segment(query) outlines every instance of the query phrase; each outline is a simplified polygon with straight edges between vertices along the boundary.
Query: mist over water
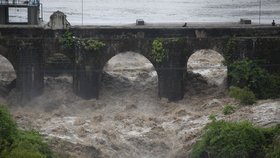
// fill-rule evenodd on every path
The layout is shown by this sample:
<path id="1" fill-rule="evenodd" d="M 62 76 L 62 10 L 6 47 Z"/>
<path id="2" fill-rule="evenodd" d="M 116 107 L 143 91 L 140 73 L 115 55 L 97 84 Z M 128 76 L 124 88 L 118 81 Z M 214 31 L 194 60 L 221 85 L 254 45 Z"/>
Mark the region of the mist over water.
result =
<path id="1" fill-rule="evenodd" d="M 136 19 L 143 19 L 147 22 L 226 22 L 234 22 L 239 21 L 240 18 L 247 18 L 252 19 L 255 24 L 259 22 L 259 5 L 261 1 L 261 23 L 271 23 L 274 18 L 276 22 L 280 21 L 280 0 L 41 0 L 43 4 L 43 13 L 44 21 L 49 21 L 49 16 L 55 11 L 59 10 L 66 13 L 68 19 L 71 24 L 78 25 L 82 24 L 82 1 L 83 3 L 83 24 L 113 24 L 134 23 Z"/>

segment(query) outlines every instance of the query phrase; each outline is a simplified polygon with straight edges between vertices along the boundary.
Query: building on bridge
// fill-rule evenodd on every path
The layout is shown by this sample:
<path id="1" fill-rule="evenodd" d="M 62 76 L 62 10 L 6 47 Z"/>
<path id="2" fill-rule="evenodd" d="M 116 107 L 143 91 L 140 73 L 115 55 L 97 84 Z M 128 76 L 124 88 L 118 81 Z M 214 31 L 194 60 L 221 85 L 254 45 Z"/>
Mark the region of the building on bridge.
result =
<path id="1" fill-rule="evenodd" d="M 41 20 L 42 22 L 42 5 L 40 2 L 40 0 L 0 0 L 0 24 L 23 24 L 36 25 L 40 23 Z"/>

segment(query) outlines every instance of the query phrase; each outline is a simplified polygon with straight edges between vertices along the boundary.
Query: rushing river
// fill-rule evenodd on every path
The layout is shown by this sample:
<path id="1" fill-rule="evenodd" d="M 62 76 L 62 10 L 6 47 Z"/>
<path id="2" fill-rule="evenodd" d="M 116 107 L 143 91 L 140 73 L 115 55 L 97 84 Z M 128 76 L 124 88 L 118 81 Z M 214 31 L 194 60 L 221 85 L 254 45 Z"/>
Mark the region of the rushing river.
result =
<path id="1" fill-rule="evenodd" d="M 55 11 L 59 10 L 66 13 L 67 17 L 71 24 L 79 25 L 80 24 L 91 24 L 114 24 L 133 23 L 137 19 L 143 19 L 147 22 L 183 22 L 187 21 L 196 22 L 232 22 L 239 21 L 240 18 L 247 18 L 252 19 L 254 23 L 259 23 L 259 13 L 261 13 L 261 23 L 271 23 L 274 18 L 280 24 L 280 0 L 40 0 L 43 4 L 43 13 L 44 21 L 48 21 L 51 14 Z"/>

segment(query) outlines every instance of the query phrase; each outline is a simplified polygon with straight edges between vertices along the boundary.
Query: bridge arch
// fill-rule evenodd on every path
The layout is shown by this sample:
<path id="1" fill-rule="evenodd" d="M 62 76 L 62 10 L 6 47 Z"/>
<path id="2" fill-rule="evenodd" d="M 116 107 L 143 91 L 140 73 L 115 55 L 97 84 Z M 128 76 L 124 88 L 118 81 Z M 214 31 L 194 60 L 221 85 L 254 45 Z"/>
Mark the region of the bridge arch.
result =
<path id="1" fill-rule="evenodd" d="M 148 40 L 140 39 L 129 39 L 111 40 L 103 41 L 106 46 L 102 48 L 97 52 L 80 49 L 76 50 L 78 55 L 75 61 L 75 71 L 73 79 L 73 83 L 74 91 L 77 95 L 87 99 L 98 98 L 101 84 L 101 80 L 103 69 L 105 65 L 111 58 L 120 53 L 123 52 L 131 51 L 141 55 L 148 59 L 155 69 L 158 77 L 158 96 L 166 98 L 172 101 L 182 99 L 184 94 L 184 84 L 183 77 L 184 72 L 182 68 L 184 68 L 185 62 L 184 54 L 182 51 L 185 47 L 181 41 L 180 42 L 179 46 L 175 44 L 171 38 L 171 42 L 167 42 L 166 49 L 166 53 L 169 54 L 162 62 L 156 62 L 152 54 L 152 44 L 155 39 L 146 39 Z"/>
<path id="2" fill-rule="evenodd" d="M 133 52 L 138 55 L 147 60 L 157 72 L 157 63 L 152 59 L 151 54 L 151 40 L 127 39 L 120 40 L 116 40 L 101 41 L 105 43 L 106 47 L 98 52 L 87 52 L 82 49 L 75 53 L 80 55 L 76 56 L 76 60 L 74 64 L 75 72 L 73 78 L 74 90 L 76 94 L 84 98 L 98 98 L 102 82 L 101 83 L 103 69 L 108 61 L 113 58 L 119 54 L 122 54 L 126 52 Z"/>
<path id="3" fill-rule="evenodd" d="M 227 82 L 227 68 L 223 63 L 225 59 L 224 58 L 221 53 L 212 49 L 202 49 L 200 50 L 194 51 L 187 59 L 186 68 L 188 77 L 186 83 L 186 90 L 188 93 L 188 88 L 198 88 L 198 90 L 211 86 L 218 87 L 216 88 L 222 89 L 226 88 Z M 197 80 L 203 81 L 204 85 L 200 84 L 196 87 L 190 84 L 194 77 Z"/>
<path id="4" fill-rule="evenodd" d="M 139 55 L 144 58 L 152 64 L 154 68 L 157 68 L 157 64 L 152 58 L 149 53 L 150 52 L 146 52 L 146 50 L 140 51 L 142 50 L 136 49 L 127 49 L 123 50 L 117 50 L 114 52 L 110 52 L 109 55 L 105 56 L 105 57 L 101 63 L 100 68 L 101 66 L 101 70 L 103 70 L 105 66 L 108 62 L 109 61 L 113 58 L 121 54 L 127 53 L 129 52 L 134 54 Z"/>
<path id="5" fill-rule="evenodd" d="M 112 57 L 106 63 L 102 68 L 101 89 L 101 96 L 106 89 L 112 89 L 116 92 L 117 91 L 121 92 L 124 91 L 128 91 L 132 89 L 137 91 L 133 92 L 146 91 L 147 93 L 147 89 L 149 92 L 153 91 L 153 94 L 157 94 L 158 82 L 158 74 L 155 67 L 149 59 L 140 53 L 128 51 L 129 52 L 121 52 L 117 53 Z"/>
<path id="6" fill-rule="evenodd" d="M 115 56 L 122 53 L 129 52 L 133 52 L 139 54 L 143 56 L 147 59 L 152 63 L 155 68 L 157 64 L 153 58 L 151 57 L 152 45 L 153 40 L 149 40 L 133 39 L 124 39 L 122 40 L 115 41 L 115 40 L 106 42 L 107 49 L 106 49 L 102 59 L 101 60 L 101 68 L 103 68 L 108 61 Z"/>

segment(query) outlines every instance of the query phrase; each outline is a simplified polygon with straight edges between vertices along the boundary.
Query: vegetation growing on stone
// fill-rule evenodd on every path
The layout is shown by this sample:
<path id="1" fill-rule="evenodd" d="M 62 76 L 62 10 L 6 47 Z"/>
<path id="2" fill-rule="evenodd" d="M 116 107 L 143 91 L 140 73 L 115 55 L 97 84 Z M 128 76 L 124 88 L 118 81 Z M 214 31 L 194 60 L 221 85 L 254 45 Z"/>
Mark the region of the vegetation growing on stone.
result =
<path id="1" fill-rule="evenodd" d="M 79 39 L 81 38 L 76 38 L 73 33 L 67 30 L 58 41 L 62 44 L 63 48 L 70 49 L 74 48 L 75 45 L 79 46 L 83 48 L 88 51 L 95 52 L 99 51 L 102 48 L 106 46 L 105 43 L 97 40 L 91 39 L 85 40 Z"/>
<path id="2" fill-rule="evenodd" d="M 39 133 L 35 131 L 24 131 L 19 129 L 16 125 L 6 107 L 2 105 L 0 105 L 0 157 L 7 158 L 54 158 L 56 157 L 52 152 L 49 147 L 43 140 Z"/>
<path id="3" fill-rule="evenodd" d="M 161 63 L 164 59 L 166 56 L 166 52 L 164 48 L 164 44 L 162 40 L 157 39 L 153 41 L 152 46 L 152 54 L 151 54 L 153 59 L 158 63 Z"/>
<path id="4" fill-rule="evenodd" d="M 59 38 L 59 41 L 62 45 L 64 48 L 69 49 L 73 48 L 76 41 L 75 40 L 73 33 L 68 30 Z"/>
<path id="5" fill-rule="evenodd" d="M 220 158 L 234 158 L 238 157 L 247 158 L 262 158 L 264 157 L 271 158 L 276 155 L 279 150 L 279 144 L 274 144 L 273 140 L 280 136 L 280 125 L 272 128 L 262 128 L 253 126 L 250 122 L 227 122 L 223 120 L 219 121 L 214 121 L 206 126 L 203 131 L 203 134 L 193 147 L 191 155 L 192 158 L 213 158 L 211 157 Z"/>
<path id="6" fill-rule="evenodd" d="M 100 49 L 105 47 L 105 43 L 102 42 L 97 40 L 90 39 L 88 40 L 87 40 L 84 42 L 83 43 L 84 48 L 88 51 L 96 52 L 100 50 Z"/>

